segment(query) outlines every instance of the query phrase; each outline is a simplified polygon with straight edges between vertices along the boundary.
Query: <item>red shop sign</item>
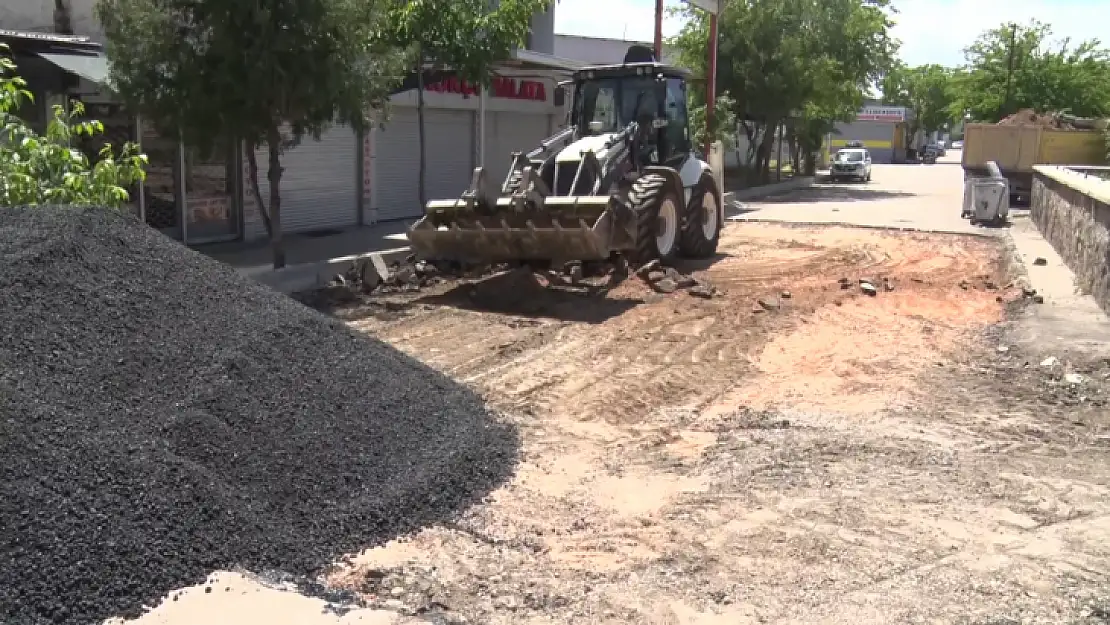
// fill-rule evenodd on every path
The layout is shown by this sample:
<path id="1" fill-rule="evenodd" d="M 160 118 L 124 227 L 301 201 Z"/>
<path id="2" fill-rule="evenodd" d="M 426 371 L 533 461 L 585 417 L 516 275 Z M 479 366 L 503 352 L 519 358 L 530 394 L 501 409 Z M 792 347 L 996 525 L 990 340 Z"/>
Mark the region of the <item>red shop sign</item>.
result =
<path id="1" fill-rule="evenodd" d="M 508 77 L 497 77 L 492 80 L 490 91 L 493 97 L 500 98 L 525 100 L 543 102 L 547 101 L 546 88 L 544 82 L 531 80 L 519 80 Z M 433 92 L 459 94 L 467 97 L 480 94 L 480 85 L 462 80 L 456 77 L 451 77 L 437 83 L 429 84 L 426 89 Z"/>

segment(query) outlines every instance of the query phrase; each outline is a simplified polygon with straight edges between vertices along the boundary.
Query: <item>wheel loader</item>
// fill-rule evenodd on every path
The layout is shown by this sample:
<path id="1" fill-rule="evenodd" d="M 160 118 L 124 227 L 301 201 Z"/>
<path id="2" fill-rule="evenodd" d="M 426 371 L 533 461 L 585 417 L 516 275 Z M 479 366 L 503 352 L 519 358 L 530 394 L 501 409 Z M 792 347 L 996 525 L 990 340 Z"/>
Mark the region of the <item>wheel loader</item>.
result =
<path id="1" fill-rule="evenodd" d="M 658 63 L 648 48 L 632 46 L 621 65 L 587 67 L 573 73 L 573 98 L 569 126 L 526 153 L 513 153 L 510 167 L 499 187 L 492 185 L 484 168 L 475 168 L 469 188 L 457 199 L 428 201 L 424 216 L 412 226 L 407 235 L 415 255 L 423 260 L 483 264 L 502 262 L 557 263 L 606 260 L 621 256 L 634 263 L 674 257 L 707 258 L 715 254 L 724 217 L 720 165 L 713 168 L 695 156 L 688 122 L 685 71 Z"/>

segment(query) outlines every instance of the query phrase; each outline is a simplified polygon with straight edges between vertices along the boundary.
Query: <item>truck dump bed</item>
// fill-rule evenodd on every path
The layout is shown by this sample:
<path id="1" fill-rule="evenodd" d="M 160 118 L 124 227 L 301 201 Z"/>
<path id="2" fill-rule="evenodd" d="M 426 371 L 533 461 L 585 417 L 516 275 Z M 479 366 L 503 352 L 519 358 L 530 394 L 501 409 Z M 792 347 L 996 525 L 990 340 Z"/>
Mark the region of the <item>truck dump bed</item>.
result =
<path id="1" fill-rule="evenodd" d="M 1102 131 L 1045 128 L 1036 126 L 993 124 L 968 124 L 965 128 L 965 136 L 961 162 L 966 176 L 987 176 L 987 162 L 993 161 L 997 163 L 1003 174 L 1010 182 L 1013 195 L 1026 197 L 1031 187 L 1033 166 L 1037 164 L 1076 165 L 1103 164 L 1106 160 L 1104 137 Z"/>
<path id="2" fill-rule="evenodd" d="M 1034 164 L 1072 165 L 1081 164 L 1100 164 L 1106 161 L 1103 134 L 1096 130 L 1067 130 L 1049 129 L 1032 126 L 1017 126 L 986 124 L 967 124 L 965 134 L 962 162 L 964 169 L 985 170 L 987 162 L 992 161 L 998 163 L 1003 172 L 1031 173 Z"/>

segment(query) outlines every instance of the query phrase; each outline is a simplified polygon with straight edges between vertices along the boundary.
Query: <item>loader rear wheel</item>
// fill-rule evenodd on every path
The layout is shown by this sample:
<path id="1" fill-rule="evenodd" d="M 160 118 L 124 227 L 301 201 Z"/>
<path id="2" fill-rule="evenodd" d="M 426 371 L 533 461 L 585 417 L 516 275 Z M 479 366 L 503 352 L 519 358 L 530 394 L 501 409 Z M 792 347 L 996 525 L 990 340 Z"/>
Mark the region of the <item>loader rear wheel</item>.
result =
<path id="1" fill-rule="evenodd" d="M 711 258 L 716 254 L 721 228 L 720 198 L 716 183 L 710 175 L 703 175 L 695 188 L 686 212 L 680 247 L 682 255 L 688 258 L 701 259 Z"/>
<path id="2" fill-rule="evenodd" d="M 636 241 L 635 260 L 642 263 L 655 259 L 668 260 L 677 254 L 681 228 L 681 201 L 668 186 L 667 179 L 657 174 L 648 174 L 638 178 L 633 184 L 628 196 L 628 201 L 636 220 Z"/>

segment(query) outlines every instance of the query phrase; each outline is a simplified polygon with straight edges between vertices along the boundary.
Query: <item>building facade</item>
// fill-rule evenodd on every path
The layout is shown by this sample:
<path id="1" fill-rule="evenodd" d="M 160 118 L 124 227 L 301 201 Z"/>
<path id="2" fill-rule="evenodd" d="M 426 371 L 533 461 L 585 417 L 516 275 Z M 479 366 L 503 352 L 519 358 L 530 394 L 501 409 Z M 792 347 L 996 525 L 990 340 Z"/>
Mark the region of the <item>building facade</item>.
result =
<path id="1" fill-rule="evenodd" d="M 35 99 L 42 104 L 33 111 L 20 111 L 25 116 L 45 119 L 48 104 L 78 98 L 89 103 L 93 116 L 110 111 L 122 129 L 110 136 L 114 144 L 136 140 L 151 160 L 145 185 L 133 191 L 135 210 L 152 226 L 189 244 L 266 237 L 266 230 L 250 180 L 250 161 L 241 146 L 232 142 L 204 155 L 171 137 L 160 137 L 154 128 L 122 110 L 104 86 L 109 71 L 100 46 L 104 35 L 94 16 L 95 0 L 63 0 L 61 16 L 54 0 L 7 0 L 0 9 L 0 26 L 19 40 L 56 36 L 35 34 L 71 30 L 82 49 L 78 61 L 28 52 L 18 61 L 21 73 L 32 70 L 43 76 L 35 81 L 49 97 Z M 494 81 L 486 90 L 448 76 L 425 86 L 426 187 L 428 199 L 457 197 L 467 188 L 474 167 L 484 165 L 497 180 L 507 173 L 511 151 L 530 149 L 564 123 L 567 100 L 557 84 L 581 63 L 555 57 L 554 10 L 534 16 L 527 49 L 519 50 L 497 69 Z M 381 127 L 362 134 L 340 124 L 327 129 L 318 140 L 307 138 L 283 153 L 282 216 L 284 233 L 329 232 L 391 220 L 414 220 L 423 214 L 418 188 L 419 144 L 415 90 L 400 91 L 391 99 L 388 118 Z M 265 149 L 255 153 L 260 197 L 268 201 Z"/>
<path id="2" fill-rule="evenodd" d="M 870 151 L 874 163 L 900 163 L 907 159 L 908 138 L 907 134 L 909 125 L 912 120 L 912 112 L 905 107 L 889 106 L 878 104 L 868 104 L 862 108 L 853 122 L 847 123 L 838 123 L 834 132 L 826 143 L 831 152 L 846 146 L 848 142 L 859 141 Z"/>

